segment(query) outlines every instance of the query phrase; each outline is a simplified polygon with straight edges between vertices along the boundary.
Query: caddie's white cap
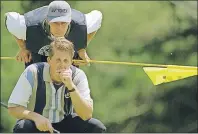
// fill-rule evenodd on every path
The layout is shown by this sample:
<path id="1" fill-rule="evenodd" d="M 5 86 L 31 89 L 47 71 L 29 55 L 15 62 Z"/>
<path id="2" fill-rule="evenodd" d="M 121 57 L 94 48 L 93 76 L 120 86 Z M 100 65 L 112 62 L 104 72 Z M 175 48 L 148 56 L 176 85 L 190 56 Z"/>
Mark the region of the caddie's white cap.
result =
<path id="1" fill-rule="evenodd" d="M 69 4 L 65 1 L 54 1 L 50 3 L 48 7 L 48 10 L 47 19 L 49 23 L 52 22 L 66 22 L 70 23 L 71 21 L 71 8 Z"/>

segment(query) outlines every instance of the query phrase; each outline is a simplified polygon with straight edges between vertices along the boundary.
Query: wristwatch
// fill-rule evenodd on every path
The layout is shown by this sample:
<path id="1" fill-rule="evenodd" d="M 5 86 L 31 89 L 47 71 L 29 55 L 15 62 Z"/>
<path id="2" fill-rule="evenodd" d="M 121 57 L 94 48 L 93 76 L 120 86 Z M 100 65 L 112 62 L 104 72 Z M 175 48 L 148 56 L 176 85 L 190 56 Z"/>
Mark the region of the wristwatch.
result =
<path id="1" fill-rule="evenodd" d="M 68 90 L 69 93 L 72 92 L 76 91 L 75 90 L 75 88 L 70 89 L 72 90 Z"/>

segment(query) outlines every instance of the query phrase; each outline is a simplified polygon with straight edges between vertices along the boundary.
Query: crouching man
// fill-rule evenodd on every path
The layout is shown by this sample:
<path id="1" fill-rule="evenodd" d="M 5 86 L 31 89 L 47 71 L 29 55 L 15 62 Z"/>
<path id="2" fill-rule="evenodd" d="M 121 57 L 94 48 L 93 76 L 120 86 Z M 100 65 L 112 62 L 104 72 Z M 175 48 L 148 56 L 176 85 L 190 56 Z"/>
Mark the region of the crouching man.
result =
<path id="1" fill-rule="evenodd" d="M 46 62 L 35 63 L 27 67 L 21 75 L 13 91 L 12 92 L 8 102 L 8 109 L 10 114 L 18 119 L 19 119 L 16 124 L 13 130 L 14 133 L 34 133 L 49 132 L 53 133 L 54 128 L 62 133 L 100 133 L 105 132 L 106 129 L 102 122 L 96 119 L 92 118 L 93 108 L 93 101 L 90 95 L 90 91 L 87 78 L 84 72 L 80 69 L 72 65 L 72 61 L 74 53 L 73 44 L 69 41 L 62 37 L 58 37 L 53 40 L 50 45 L 49 54 Z"/>

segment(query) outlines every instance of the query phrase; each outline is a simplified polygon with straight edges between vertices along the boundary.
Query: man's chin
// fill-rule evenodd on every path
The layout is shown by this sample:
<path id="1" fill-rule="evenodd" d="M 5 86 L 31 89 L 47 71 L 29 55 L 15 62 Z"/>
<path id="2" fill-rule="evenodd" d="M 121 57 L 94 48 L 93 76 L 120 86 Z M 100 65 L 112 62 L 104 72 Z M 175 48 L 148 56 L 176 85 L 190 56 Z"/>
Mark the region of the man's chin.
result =
<path id="1" fill-rule="evenodd" d="M 59 83 L 63 83 L 62 82 L 59 76 L 57 74 L 55 82 Z"/>

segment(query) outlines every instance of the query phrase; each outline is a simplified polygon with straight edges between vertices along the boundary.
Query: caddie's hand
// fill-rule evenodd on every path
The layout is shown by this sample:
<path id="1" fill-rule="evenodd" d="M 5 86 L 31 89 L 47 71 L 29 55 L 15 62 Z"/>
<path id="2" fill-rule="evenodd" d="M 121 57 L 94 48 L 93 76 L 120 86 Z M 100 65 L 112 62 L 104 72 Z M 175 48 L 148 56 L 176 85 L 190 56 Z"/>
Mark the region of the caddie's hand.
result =
<path id="1" fill-rule="evenodd" d="M 88 55 L 87 54 L 86 50 L 84 49 L 80 49 L 78 52 L 79 57 L 84 61 L 78 61 L 74 62 L 74 65 L 80 65 L 78 66 L 87 65 L 89 66 L 90 65 L 89 61 L 90 59 Z"/>
<path id="2" fill-rule="evenodd" d="M 32 58 L 31 53 L 30 51 L 24 48 L 25 49 L 20 49 L 16 56 L 16 60 L 20 62 L 25 62 L 26 63 L 30 62 Z"/>
<path id="3" fill-rule="evenodd" d="M 57 70 L 60 72 L 58 72 L 61 80 L 69 90 L 72 89 L 74 84 L 73 85 L 72 76 L 72 71 L 70 68 L 68 69 Z"/>
<path id="4" fill-rule="evenodd" d="M 48 132 L 53 133 L 54 128 L 53 128 L 51 123 L 50 120 L 41 115 L 37 114 L 37 115 L 38 116 L 34 117 L 34 121 L 36 126 L 38 130 L 43 131 L 50 131 Z"/>

